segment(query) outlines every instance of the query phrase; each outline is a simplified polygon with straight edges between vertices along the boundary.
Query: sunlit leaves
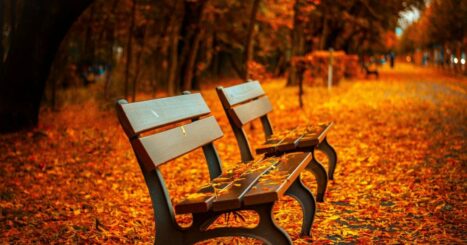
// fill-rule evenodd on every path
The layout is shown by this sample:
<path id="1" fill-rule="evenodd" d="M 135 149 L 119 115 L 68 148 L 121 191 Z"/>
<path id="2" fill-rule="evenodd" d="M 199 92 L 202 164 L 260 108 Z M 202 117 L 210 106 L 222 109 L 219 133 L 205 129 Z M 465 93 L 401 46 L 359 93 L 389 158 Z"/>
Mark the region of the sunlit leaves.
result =
<path id="1" fill-rule="evenodd" d="M 435 71 L 397 65 L 399 71 L 389 74 L 382 69 L 381 80 L 345 81 L 330 91 L 320 87 L 305 87 L 305 109 L 299 110 L 296 87 L 286 88 L 284 79 L 262 83 L 275 108 L 270 117 L 276 132 L 300 124 L 334 120 L 335 124 L 329 133 L 329 142 L 336 147 L 339 159 L 334 182 L 330 180 L 324 203 L 318 203 L 312 237 L 299 237 L 302 216 L 300 205 L 290 197 L 283 198 L 274 209 L 274 218 L 291 236 L 295 244 L 354 243 L 465 243 L 466 218 L 465 207 L 467 188 L 465 184 L 466 175 L 465 133 L 467 85 L 465 79 L 446 76 Z M 152 243 L 154 236 L 154 223 L 151 202 L 144 180 L 131 148 L 112 111 L 101 110 L 95 101 L 80 105 L 69 105 L 59 112 L 42 111 L 40 128 L 34 131 L 0 136 L 0 174 L 2 181 L 0 187 L 0 241 L 7 243 L 29 244 L 34 243 L 97 243 L 101 244 Z M 162 171 L 173 202 L 177 203 L 195 193 L 201 187 L 211 184 L 202 151 L 196 151 L 162 167 Z M 242 172 L 237 164 L 240 156 L 233 134 L 214 90 L 210 88 L 202 91 L 226 136 L 214 144 L 223 160 L 224 173 L 236 175 Z M 259 219 L 252 211 L 221 216 L 214 226 L 236 226 L 247 224 L 252 228 Z M 251 239 L 237 238 L 223 238 L 201 243 L 206 244 L 260 243 Z M 252 135 L 252 147 L 265 140 L 258 121 L 254 129 L 246 127 L 247 134 Z M 316 183 L 312 173 L 302 173 L 305 185 L 315 192 Z M 192 219 L 188 216 L 177 216 L 177 220 L 187 226 Z M 327 163 L 322 154 L 317 157 Z"/>

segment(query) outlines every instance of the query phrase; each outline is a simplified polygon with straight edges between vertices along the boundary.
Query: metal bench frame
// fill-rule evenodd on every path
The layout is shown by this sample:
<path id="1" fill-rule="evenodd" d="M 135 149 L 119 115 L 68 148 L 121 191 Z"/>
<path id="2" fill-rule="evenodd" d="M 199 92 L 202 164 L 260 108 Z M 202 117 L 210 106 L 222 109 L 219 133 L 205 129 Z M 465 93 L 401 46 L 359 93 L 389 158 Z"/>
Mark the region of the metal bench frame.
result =
<path id="1" fill-rule="evenodd" d="M 193 213 L 193 221 L 191 226 L 187 228 L 180 227 L 176 222 L 174 210 L 164 179 L 158 167 L 166 162 L 156 163 L 149 159 L 141 153 L 143 151 L 140 140 L 140 133 L 154 129 L 160 126 L 169 125 L 167 123 L 149 127 L 138 125 L 134 126 L 129 120 L 123 107 L 129 103 L 125 100 L 119 100 L 116 106 L 118 117 L 121 124 L 131 143 L 148 188 L 152 203 L 155 219 L 156 232 L 155 233 L 155 243 L 164 244 L 191 244 L 200 241 L 216 237 L 235 236 L 240 236 L 256 238 L 268 244 L 292 244 L 291 240 L 287 233 L 277 225 L 272 217 L 272 209 L 275 202 L 245 207 L 219 212 L 210 211 L 203 213 Z M 297 198 L 302 207 L 303 211 L 303 223 L 300 235 L 310 235 L 311 228 L 314 217 L 316 204 L 313 195 L 302 183 L 299 176 L 284 194 Z M 238 210 L 254 210 L 259 216 L 260 220 L 258 225 L 253 228 L 240 228 L 225 227 L 206 230 L 220 215 Z M 203 152 L 207 161 L 210 178 L 212 179 L 221 175 L 222 171 L 221 162 L 214 146 L 213 140 L 202 146 Z M 183 119 L 197 120 L 210 112 L 206 105 L 207 111 L 185 116 Z M 181 121 L 180 118 L 175 121 Z"/>

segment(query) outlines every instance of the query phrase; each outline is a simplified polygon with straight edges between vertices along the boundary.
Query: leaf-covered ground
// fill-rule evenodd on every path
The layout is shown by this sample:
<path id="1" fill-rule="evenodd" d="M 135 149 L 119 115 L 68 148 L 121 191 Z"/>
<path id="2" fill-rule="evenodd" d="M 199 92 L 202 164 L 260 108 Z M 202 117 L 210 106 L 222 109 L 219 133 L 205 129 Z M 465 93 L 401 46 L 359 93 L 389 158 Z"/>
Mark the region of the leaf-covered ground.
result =
<path id="1" fill-rule="evenodd" d="M 283 80 L 265 81 L 263 85 L 274 105 L 271 119 L 276 130 L 285 129 L 297 124 L 309 122 L 335 121 L 335 126 L 329 135 L 329 140 L 336 148 L 339 158 L 335 181 L 330 182 L 325 202 L 319 204 L 311 237 L 299 238 L 302 214 L 299 204 L 291 198 L 284 198 L 275 207 L 275 219 L 291 236 L 295 244 L 320 243 L 425 243 L 430 242 L 453 243 L 467 243 L 467 176 L 466 172 L 467 82 L 465 78 L 448 76 L 432 69 L 425 69 L 400 65 L 396 71 L 383 70 L 379 80 L 344 81 L 329 92 L 326 88 L 306 87 L 304 110 L 299 110 L 295 88 L 286 88 Z M 59 112 L 43 111 L 38 130 L 0 136 L 0 243 L 152 243 L 154 238 L 154 224 L 150 199 L 141 173 L 129 144 L 117 122 L 113 110 L 103 109 L 95 102 L 91 101 L 81 105 L 68 105 Z M 175 203 L 208 182 L 208 173 L 200 150 L 162 167 L 172 198 Z M 207 86 L 202 92 L 226 135 L 215 144 L 227 169 L 239 161 L 239 153 L 232 133 L 213 88 Z M 255 240 L 240 238 L 227 238 L 202 242 L 207 244 L 228 243 L 251 243 Z M 253 129 L 247 128 L 254 141 L 262 140 L 260 124 L 256 123 Z M 314 193 L 316 185 L 311 174 L 304 173 L 304 181 Z M 222 217 L 215 225 L 237 225 L 243 222 L 232 217 L 226 222 Z M 251 213 L 243 213 L 250 225 L 256 222 L 257 217 Z M 189 224 L 190 216 L 177 217 L 181 223 Z"/>

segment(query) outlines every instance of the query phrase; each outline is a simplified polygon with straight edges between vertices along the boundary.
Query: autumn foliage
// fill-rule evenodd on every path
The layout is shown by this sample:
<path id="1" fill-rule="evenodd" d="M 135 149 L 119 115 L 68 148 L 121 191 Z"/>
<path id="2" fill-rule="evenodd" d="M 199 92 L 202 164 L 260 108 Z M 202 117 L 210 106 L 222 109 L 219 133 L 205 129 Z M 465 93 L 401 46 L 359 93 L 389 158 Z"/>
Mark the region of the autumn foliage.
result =
<path id="1" fill-rule="evenodd" d="M 312 237 L 299 237 L 302 214 L 298 203 L 290 198 L 283 198 L 274 210 L 276 220 L 291 236 L 295 244 L 306 244 L 313 241 L 319 244 L 346 242 L 361 243 L 465 243 L 466 239 L 466 145 L 466 105 L 467 82 L 465 78 L 452 78 L 432 70 L 403 66 L 396 71 L 383 71 L 381 80 L 344 81 L 330 92 L 325 88 L 305 87 L 305 109 L 299 110 L 295 88 L 285 87 L 285 80 L 269 80 L 262 83 L 275 107 L 271 119 L 276 129 L 285 129 L 298 123 L 334 120 L 335 126 L 329 134 L 329 141 L 336 147 L 339 157 L 335 180 L 330 182 L 324 203 L 319 203 Z M 106 108 L 94 101 L 81 104 L 68 105 L 58 112 L 42 110 L 39 127 L 35 130 L 0 136 L 0 242 L 21 244 L 40 243 L 152 243 L 154 235 L 154 223 L 149 195 L 135 157 L 112 109 Z M 209 181 L 208 173 L 201 151 L 196 151 L 162 167 L 173 202 L 178 202 Z M 201 90 L 226 136 L 215 144 L 227 169 L 234 167 L 240 156 L 234 137 L 213 88 L 208 86 Z M 257 215 L 247 212 L 220 218 L 214 225 L 256 224 Z M 258 241 L 241 238 L 226 238 L 203 242 L 209 244 L 253 243 Z M 311 174 L 304 173 L 304 182 L 315 193 L 315 180 Z M 258 122 L 248 135 L 254 135 L 256 142 L 263 137 Z M 189 226 L 190 216 L 178 216 L 179 222 Z"/>

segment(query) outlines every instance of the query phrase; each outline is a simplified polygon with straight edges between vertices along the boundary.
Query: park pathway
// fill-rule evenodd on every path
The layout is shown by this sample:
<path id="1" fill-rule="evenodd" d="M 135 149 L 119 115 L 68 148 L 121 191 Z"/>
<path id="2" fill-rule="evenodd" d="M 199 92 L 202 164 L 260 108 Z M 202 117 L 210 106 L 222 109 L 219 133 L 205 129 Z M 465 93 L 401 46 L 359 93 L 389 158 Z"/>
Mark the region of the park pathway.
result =
<path id="1" fill-rule="evenodd" d="M 467 188 L 466 181 L 467 148 L 465 139 L 467 135 L 467 78 L 451 77 L 433 69 L 415 67 L 408 65 L 402 65 L 393 70 L 383 69 L 379 80 L 372 79 L 355 82 L 344 82 L 330 91 L 326 89 L 307 88 L 305 98 L 305 113 L 307 117 L 299 117 L 300 121 L 319 121 L 333 120 L 337 123 L 329 137 L 331 143 L 335 144 L 340 158 L 337 179 L 330 185 L 326 203 L 320 204 L 316 220 L 315 238 L 324 242 L 329 239 L 335 242 L 376 242 L 389 240 L 397 243 L 438 241 L 460 243 L 466 243 Z M 273 84 L 268 91 L 273 101 L 278 101 L 281 112 L 271 118 L 275 122 L 280 122 L 279 127 L 288 127 L 290 120 L 284 120 L 283 114 L 287 112 L 287 101 L 293 98 L 293 93 L 284 92 L 281 87 Z"/>

